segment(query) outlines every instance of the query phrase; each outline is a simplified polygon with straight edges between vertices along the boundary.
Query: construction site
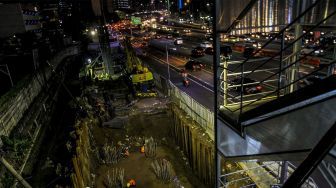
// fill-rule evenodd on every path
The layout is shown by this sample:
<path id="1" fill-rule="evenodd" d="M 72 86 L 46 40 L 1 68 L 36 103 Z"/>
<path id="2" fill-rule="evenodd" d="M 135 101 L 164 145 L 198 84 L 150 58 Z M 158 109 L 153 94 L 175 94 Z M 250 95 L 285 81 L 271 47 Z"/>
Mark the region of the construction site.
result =
<path id="1" fill-rule="evenodd" d="M 270 0 L 162 1 L 96 0 L 22 1 L 0 3 L 0 188 L 50 188 L 123 188 L 134 187 L 157 188 L 268 188 L 332 188 L 336 187 L 336 84 L 336 0 Z"/>
<path id="2" fill-rule="evenodd" d="M 122 44 L 121 55 L 118 49 L 112 49 L 101 40 L 101 53 L 88 63 L 86 53 L 81 53 L 76 46 L 72 47 L 52 64 L 30 80 L 31 85 L 19 89 L 26 89 L 28 93 L 32 91 L 41 91 L 30 95 L 36 96 L 25 108 L 29 106 L 29 110 L 16 111 L 17 106 L 11 106 L 13 100 L 22 100 L 21 96 L 15 93 L 8 97 L 7 101 L 3 100 L 4 108 L 13 110 L 2 118 L 2 122 L 13 121 L 12 127 L 8 127 L 8 136 L 2 136 L 3 150 L 1 172 L 1 187 L 21 186 L 28 187 L 125 187 L 135 186 L 140 187 L 207 187 L 214 185 L 214 143 L 203 128 L 189 115 L 181 109 L 179 100 L 176 96 L 177 88 L 173 89 L 168 80 L 154 72 L 150 71 L 142 61 L 137 57 L 130 38 L 126 38 Z M 17 123 L 8 117 L 18 116 Z M 32 129 L 22 129 L 28 125 Z M 21 120 L 20 116 L 26 117 Z M 13 129 L 18 131 L 9 131 Z"/>

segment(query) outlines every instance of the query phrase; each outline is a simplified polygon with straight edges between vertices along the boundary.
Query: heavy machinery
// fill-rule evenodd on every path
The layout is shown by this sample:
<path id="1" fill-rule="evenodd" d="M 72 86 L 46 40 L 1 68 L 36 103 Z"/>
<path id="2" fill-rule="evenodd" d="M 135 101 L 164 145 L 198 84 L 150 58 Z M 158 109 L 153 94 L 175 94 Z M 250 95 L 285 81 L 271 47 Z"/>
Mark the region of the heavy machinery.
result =
<path id="1" fill-rule="evenodd" d="M 82 76 L 84 76 L 88 77 L 93 80 L 105 81 L 110 80 L 116 80 L 124 74 L 126 74 L 122 71 L 122 67 L 117 65 L 111 66 L 113 69 L 114 74 L 110 74 L 107 70 L 106 64 L 103 62 L 102 55 L 100 54 L 93 60 L 87 60 L 89 61 L 88 63 L 85 67 L 85 71 L 84 75 L 82 72 Z"/>
<path id="2" fill-rule="evenodd" d="M 136 53 L 131 43 L 130 37 L 126 37 L 123 45 L 125 50 L 126 56 L 126 65 L 125 63 L 126 72 L 130 77 L 131 82 L 135 91 L 136 96 L 141 97 L 147 97 L 156 96 L 157 94 L 156 92 L 152 90 L 154 86 L 154 80 L 152 72 L 149 71 L 147 67 L 144 66 L 142 62 L 136 55 Z"/>

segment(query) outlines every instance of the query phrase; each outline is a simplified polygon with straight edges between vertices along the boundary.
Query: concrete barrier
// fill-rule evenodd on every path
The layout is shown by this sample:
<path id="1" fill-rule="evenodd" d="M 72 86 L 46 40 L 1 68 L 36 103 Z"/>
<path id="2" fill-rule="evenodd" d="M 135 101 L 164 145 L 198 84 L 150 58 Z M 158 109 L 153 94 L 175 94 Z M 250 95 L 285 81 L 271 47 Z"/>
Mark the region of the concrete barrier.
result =
<path id="1" fill-rule="evenodd" d="M 58 53 L 49 63 L 51 67 L 47 67 L 45 70 L 40 70 L 33 75 L 22 80 L 20 84 L 14 88 L 13 88 L 0 98 L 2 102 L 0 102 L 0 135 L 8 136 L 12 130 L 19 122 L 23 116 L 27 111 L 34 100 L 38 95 L 44 86 L 51 76 L 52 70 L 57 68 L 57 67 L 62 61 L 65 57 L 77 54 L 79 53 L 79 46 L 72 46 Z M 0 141 L 0 147 L 2 144 L 0 139 Z"/>

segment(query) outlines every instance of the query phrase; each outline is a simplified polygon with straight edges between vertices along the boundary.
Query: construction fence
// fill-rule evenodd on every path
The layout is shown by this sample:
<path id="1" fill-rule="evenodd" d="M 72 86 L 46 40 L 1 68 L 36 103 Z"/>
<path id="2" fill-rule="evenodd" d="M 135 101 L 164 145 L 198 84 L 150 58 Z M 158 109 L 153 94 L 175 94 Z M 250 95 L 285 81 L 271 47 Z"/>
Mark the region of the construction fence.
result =
<path id="1" fill-rule="evenodd" d="M 86 121 L 79 121 L 76 127 L 76 133 L 77 137 L 76 144 L 75 154 L 72 159 L 74 169 L 74 173 L 71 174 L 71 178 L 74 188 L 92 187 L 91 167 L 90 160 L 90 142 L 89 131 L 88 122 Z"/>
<path id="2" fill-rule="evenodd" d="M 194 99 L 186 93 L 182 91 L 177 87 L 171 84 L 170 85 L 170 95 L 174 102 L 176 104 L 188 115 L 202 127 L 206 132 L 213 141 L 214 139 L 214 112 L 213 112 L 199 103 Z"/>

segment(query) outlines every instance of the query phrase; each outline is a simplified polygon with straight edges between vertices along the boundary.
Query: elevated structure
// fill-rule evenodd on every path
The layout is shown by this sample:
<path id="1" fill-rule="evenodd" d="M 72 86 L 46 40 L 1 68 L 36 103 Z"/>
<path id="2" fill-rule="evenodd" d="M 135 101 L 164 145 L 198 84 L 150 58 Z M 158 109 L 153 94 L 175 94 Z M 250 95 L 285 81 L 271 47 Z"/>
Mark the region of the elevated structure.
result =
<path id="1" fill-rule="evenodd" d="M 28 5 L 17 3 L 15 4 L 0 4 L 0 38 L 3 38 L 11 36 L 16 33 L 23 33 L 28 31 L 35 32 L 40 32 L 41 29 L 40 16 L 38 11 L 37 8 L 32 5 Z"/>
<path id="2" fill-rule="evenodd" d="M 231 181 L 243 181 L 230 179 L 226 174 L 219 175 L 222 168 L 221 163 L 222 159 L 235 161 L 239 164 L 243 161 L 251 163 L 256 161 L 260 164 L 267 162 L 280 161 L 281 173 L 273 173 L 268 165 L 262 167 L 266 172 L 252 170 L 251 165 L 241 165 L 251 177 L 265 176 L 271 174 L 276 180 L 265 182 L 267 178 L 254 178 L 254 184 L 271 186 L 277 184 L 286 187 L 299 187 L 304 184 L 309 187 L 313 187 L 321 183 L 320 187 L 335 187 L 332 170 L 335 158 L 331 158 L 335 140 L 331 133 L 335 126 L 336 119 L 334 115 L 336 111 L 334 107 L 336 100 L 334 67 L 336 62 L 335 55 L 316 58 L 312 53 L 322 47 L 317 46 L 309 53 L 301 54 L 301 47 L 303 39 L 311 32 L 320 31 L 320 28 L 331 27 L 336 24 L 336 3 L 326 0 L 308 1 L 244 0 L 232 2 L 225 1 L 217 1 L 216 16 L 218 14 L 215 35 L 215 67 L 217 106 L 216 110 L 217 118 L 216 137 L 218 156 L 218 187 L 226 186 Z M 258 49 L 253 52 L 248 58 L 233 65 L 228 58 L 220 58 L 220 35 L 256 33 L 257 32 L 275 32 L 275 34 Z M 280 44 L 265 58 L 255 58 L 255 56 L 274 43 Z M 246 89 L 254 85 L 263 88 L 262 92 L 246 93 Z M 290 42 L 285 42 L 286 32 L 292 32 L 295 37 Z M 335 44 L 324 45 L 324 50 L 334 53 Z M 307 58 L 315 58 L 321 61 L 315 65 L 306 63 Z M 292 162 L 294 167 L 289 171 L 288 162 Z M 287 179 L 291 173 L 295 178 Z M 232 75 L 238 82 L 232 82 L 233 78 Z M 328 158 L 328 165 L 324 164 Z M 307 32 L 302 32 L 304 27 Z M 251 19 L 255 16 L 259 19 Z M 327 146 L 323 148 L 323 144 Z"/>

